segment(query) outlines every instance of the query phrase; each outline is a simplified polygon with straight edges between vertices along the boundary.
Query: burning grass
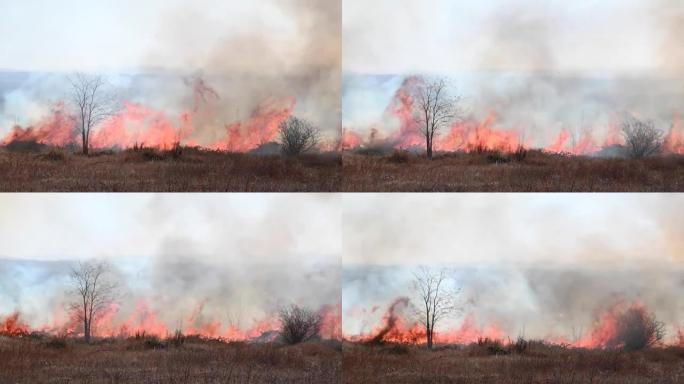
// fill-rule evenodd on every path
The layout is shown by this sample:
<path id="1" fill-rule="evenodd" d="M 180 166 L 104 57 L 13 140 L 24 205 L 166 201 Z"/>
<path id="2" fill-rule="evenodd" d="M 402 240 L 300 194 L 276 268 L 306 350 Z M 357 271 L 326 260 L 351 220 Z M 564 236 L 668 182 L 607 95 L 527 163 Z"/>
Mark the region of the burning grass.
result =
<path id="1" fill-rule="evenodd" d="M 438 347 L 431 351 L 415 345 L 395 344 L 378 345 L 355 343 L 345 343 L 343 349 L 344 383 L 390 383 L 395 384 L 414 383 L 524 383 L 678 383 L 684 380 L 684 347 L 654 348 L 630 352 L 619 350 L 571 348 L 527 340 L 524 349 L 520 341 L 509 344 L 491 340 L 482 340 L 473 344 L 462 346 L 453 345 Z"/>
<path id="2" fill-rule="evenodd" d="M 512 152 L 490 151 L 475 151 L 468 153 L 451 153 L 438 155 L 431 162 L 418 155 L 402 152 L 377 156 L 347 152 L 343 155 L 342 190 L 346 192 L 467 192 L 612 192 L 625 191 L 629 192 L 684 191 L 684 157 L 676 155 L 667 155 L 638 159 L 605 158 L 548 153 L 536 150 L 520 150 Z"/>
<path id="3" fill-rule="evenodd" d="M 42 339 L 34 337 L 0 337 L 0 382 L 25 383 L 219 383 L 341 383 L 341 350 L 339 343 L 331 342 L 307 343 L 294 346 L 285 346 L 272 343 L 258 344 L 224 342 L 199 338 L 188 338 L 181 344 L 175 344 L 170 340 L 162 340 L 146 336 L 125 339 L 103 339 L 90 346 L 73 339 Z"/>
<path id="4" fill-rule="evenodd" d="M 231 191 L 279 192 L 293 191 L 330 192 L 339 190 L 341 182 L 341 163 L 339 155 L 332 153 L 306 155 L 290 158 L 275 155 L 265 156 L 198 149 L 189 147 L 174 147 L 168 150 L 135 147 L 124 151 L 103 151 L 86 156 L 52 148 L 24 151 L 0 149 L 0 172 L 3 176 L 2 191 L 13 192 L 19 191 L 106 192 L 134 191 L 138 192 Z"/>

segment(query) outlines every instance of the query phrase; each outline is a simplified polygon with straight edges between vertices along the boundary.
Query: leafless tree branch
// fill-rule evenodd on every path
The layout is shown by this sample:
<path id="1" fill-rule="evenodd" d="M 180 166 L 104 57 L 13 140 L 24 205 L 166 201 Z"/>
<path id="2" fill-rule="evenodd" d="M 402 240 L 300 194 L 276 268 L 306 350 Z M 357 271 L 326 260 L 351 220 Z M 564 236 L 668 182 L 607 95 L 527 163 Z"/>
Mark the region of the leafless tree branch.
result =
<path id="1" fill-rule="evenodd" d="M 441 129 L 450 124 L 455 120 L 459 118 L 462 112 L 458 106 L 461 100 L 461 96 L 454 96 L 450 95 L 446 80 L 440 78 L 432 80 L 419 78 L 412 87 L 411 94 L 413 102 L 413 115 L 414 121 L 418 124 L 421 134 L 425 138 L 427 158 L 432 160 L 434 139 Z"/>
<path id="2" fill-rule="evenodd" d="M 111 271 L 111 267 L 107 264 L 103 262 L 80 262 L 72 270 L 70 275 L 73 288 L 71 292 L 77 297 L 69 306 L 73 316 L 79 321 L 83 323 L 84 329 L 84 337 L 86 342 L 90 342 L 93 322 L 105 313 L 110 306 L 115 303 L 118 295 L 118 284 L 112 280 L 108 276 Z"/>
<path id="3" fill-rule="evenodd" d="M 413 289 L 417 293 L 420 304 L 415 307 L 419 321 L 425 328 L 428 348 L 432 348 L 435 327 L 438 322 L 443 319 L 460 312 L 462 308 L 456 299 L 460 293 L 460 288 L 455 287 L 452 280 L 449 276 L 449 270 L 442 268 L 438 270 L 433 270 L 426 267 L 422 267 L 414 271 Z"/>
<path id="4" fill-rule="evenodd" d="M 83 153 L 87 155 L 89 151 L 90 141 L 92 130 L 105 120 L 116 112 L 118 108 L 115 97 L 111 93 L 106 90 L 108 84 L 104 77 L 97 75 L 89 75 L 82 73 L 76 73 L 68 78 L 71 85 L 71 99 L 75 112 L 77 128 L 81 136 Z"/>

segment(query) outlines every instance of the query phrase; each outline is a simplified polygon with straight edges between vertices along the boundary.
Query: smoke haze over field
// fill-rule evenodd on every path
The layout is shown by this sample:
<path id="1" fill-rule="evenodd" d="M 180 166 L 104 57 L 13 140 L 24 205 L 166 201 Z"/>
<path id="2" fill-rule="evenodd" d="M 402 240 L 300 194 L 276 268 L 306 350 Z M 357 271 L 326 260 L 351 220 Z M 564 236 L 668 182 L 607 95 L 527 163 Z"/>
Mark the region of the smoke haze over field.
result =
<path id="1" fill-rule="evenodd" d="M 339 2 L 300 0 L 247 2 L 206 0 L 197 2 L 184 0 L 137 2 L 106 1 L 95 4 L 77 0 L 55 3 L 49 1 L 33 0 L 19 3 L 9 1 L 0 17 L 0 34 L 15 36 L 0 43 L 0 69 L 20 72 L 4 72 L 0 84 L 0 134 L 6 133 L 16 123 L 25 126 L 34 125 L 51 112 L 52 105 L 68 96 L 69 88 L 63 74 L 79 71 L 108 74 L 124 101 L 162 112 L 174 125 L 182 125 L 182 113 L 193 112 L 194 133 L 185 141 L 204 145 L 216 144 L 226 134 L 227 128 L 238 121 L 246 125 L 251 119 L 272 109 L 286 109 L 319 125 L 329 140 L 336 138 L 339 130 L 340 110 L 341 10 Z M 218 97 L 206 99 L 198 106 L 195 78 L 202 78 Z"/>
<path id="2" fill-rule="evenodd" d="M 383 0 L 368 4 L 360 0 L 343 1 L 343 19 L 344 71 L 351 73 L 379 74 L 410 73 L 449 73 L 457 71 L 555 71 L 563 73 L 591 72 L 650 72 L 669 68 L 681 74 L 681 33 L 682 3 L 675 0 L 648 1 L 644 0 L 610 0 L 599 3 L 527 0 L 506 1 L 494 0 L 481 1 L 476 4 L 444 0 L 403 0 L 397 1 Z"/>
<path id="3" fill-rule="evenodd" d="M 345 196 L 343 297 L 343 322 L 345 336 L 356 336 L 376 330 L 391 303 L 399 297 L 416 298 L 411 288 L 412 272 L 418 266 L 449 267 L 457 285 L 462 288 L 461 301 L 464 313 L 443 323 L 440 332 L 457 331 L 465 337 L 489 336 L 514 338 L 523 333 L 525 337 L 573 341 L 588 337 L 603 315 L 616 305 L 638 304 L 655 313 L 657 319 L 666 323 L 668 341 L 676 338 L 678 328 L 684 326 L 684 310 L 679 296 L 684 288 L 684 249 L 681 236 L 684 230 L 684 222 L 678 213 L 684 206 L 684 199 L 675 195 L 504 195 L 492 196 L 461 194 L 456 198 L 452 196 L 393 195 L 373 198 L 368 196 Z M 413 313 L 407 308 L 402 314 L 411 320 Z"/>
<path id="4" fill-rule="evenodd" d="M 3 212 L 0 222 L 2 237 L 0 248 L 0 318 L 17 311 L 23 320 L 36 329 L 64 326 L 68 323 L 64 305 L 68 302 L 69 270 L 77 260 L 99 259 L 109 261 L 122 287 L 122 296 L 109 321 L 99 331 L 116 334 L 124 323 L 131 328 L 140 327 L 148 331 L 173 332 L 177 328 L 210 336 L 234 338 L 255 337 L 278 326 L 275 317 L 280 306 L 292 303 L 326 311 L 334 326 L 340 300 L 340 208 L 335 195 L 215 195 L 193 196 L 105 195 L 75 194 L 60 196 L 7 195 L 0 199 Z M 327 329 L 331 335 L 338 331 Z"/>
<path id="5" fill-rule="evenodd" d="M 343 60 L 343 128 L 360 136 L 367 146 L 373 144 L 368 137 L 376 130 L 376 136 L 391 138 L 405 126 L 391 112 L 404 77 L 415 74 L 447 76 L 455 93 L 463 95 L 464 119 L 482 130 L 507 133 L 526 146 L 585 154 L 597 153 L 602 147 L 620 143 L 619 124 L 626 114 L 655 120 L 658 128 L 675 136 L 680 148 L 682 131 L 680 117 L 684 110 L 684 60 L 681 28 L 684 12 L 684 5 L 677 1 L 604 1 L 599 4 L 528 0 L 506 1 L 490 0 L 475 4 L 442 0 L 420 1 L 379 1 L 369 6 L 354 0 L 344 2 L 343 42 L 345 54 Z M 395 147 L 409 147 L 413 142 L 393 138 Z M 448 149 L 463 149 L 453 145 Z M 448 128 L 441 135 L 448 136 Z"/>

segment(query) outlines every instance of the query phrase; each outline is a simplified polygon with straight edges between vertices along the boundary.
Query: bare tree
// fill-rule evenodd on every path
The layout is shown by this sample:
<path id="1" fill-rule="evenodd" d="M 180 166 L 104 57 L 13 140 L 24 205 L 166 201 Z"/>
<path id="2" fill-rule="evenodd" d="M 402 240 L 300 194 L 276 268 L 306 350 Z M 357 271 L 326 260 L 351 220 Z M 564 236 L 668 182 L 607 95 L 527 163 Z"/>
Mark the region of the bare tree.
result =
<path id="1" fill-rule="evenodd" d="M 626 143 L 626 149 L 629 156 L 633 158 L 639 158 L 656 154 L 660 152 L 663 144 L 663 132 L 655 127 L 654 122 L 650 120 L 646 121 L 642 121 L 629 115 L 622 123 L 622 130 Z"/>
<path id="2" fill-rule="evenodd" d="M 104 77 L 97 75 L 89 75 L 82 73 L 77 73 L 69 78 L 72 89 L 72 103 L 74 104 L 77 127 L 82 139 L 82 148 L 83 154 L 87 155 L 89 151 L 90 137 L 92 130 L 99 124 L 107 118 L 114 114 L 116 107 L 114 98 L 106 89 L 107 83 Z"/>
<path id="3" fill-rule="evenodd" d="M 320 138 L 320 130 L 311 123 L 303 119 L 292 116 L 281 123 L 279 127 L 280 141 L 283 153 L 288 156 L 295 156 L 309 151 L 313 149 L 318 145 Z"/>
<path id="4" fill-rule="evenodd" d="M 426 154 L 428 159 L 432 159 L 433 155 L 433 145 L 435 137 L 443 127 L 453 122 L 461 114 L 458 105 L 461 99 L 460 96 L 450 96 L 447 84 L 445 80 L 441 78 L 433 80 L 418 78 L 414 84 L 411 91 L 411 95 L 413 102 L 413 116 L 414 120 L 419 126 L 420 132 L 425 139 L 426 147 Z"/>
<path id="5" fill-rule="evenodd" d="M 313 339 L 319 337 L 323 319 L 322 315 L 318 312 L 302 307 L 296 305 L 292 305 L 281 309 L 279 315 L 281 323 L 281 329 L 280 334 L 284 341 L 289 344 L 295 344 Z"/>
<path id="6" fill-rule="evenodd" d="M 419 303 L 416 309 L 418 314 L 420 323 L 424 326 L 427 338 L 427 346 L 430 350 L 433 345 L 434 330 L 437 323 L 441 320 L 460 311 L 461 309 L 458 304 L 456 298 L 460 293 L 460 289 L 455 287 L 448 275 L 449 271 L 443 268 L 436 271 L 426 267 L 422 267 L 414 272 L 413 288 L 417 293 L 419 297 Z"/>
<path id="7" fill-rule="evenodd" d="M 118 284 L 112 280 L 108 276 L 111 272 L 111 267 L 107 264 L 103 262 L 79 262 L 77 266 L 71 269 L 71 280 L 73 287 L 72 293 L 77 297 L 69 306 L 75 318 L 83 323 L 85 342 L 90 343 L 93 322 L 105 313 L 109 306 L 115 303 L 118 291 Z"/>

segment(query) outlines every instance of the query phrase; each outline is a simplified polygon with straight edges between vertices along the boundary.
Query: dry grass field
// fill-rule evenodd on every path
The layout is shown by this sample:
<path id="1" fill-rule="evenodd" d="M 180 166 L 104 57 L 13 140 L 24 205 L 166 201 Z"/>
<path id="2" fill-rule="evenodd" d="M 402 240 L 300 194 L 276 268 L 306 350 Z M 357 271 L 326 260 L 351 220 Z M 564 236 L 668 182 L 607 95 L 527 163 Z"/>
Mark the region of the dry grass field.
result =
<path id="1" fill-rule="evenodd" d="M 388 155 L 335 154 L 307 155 L 290 158 L 274 155 L 266 156 L 208 151 L 186 148 L 179 152 L 147 149 L 117 152 L 103 152 L 85 156 L 62 150 L 20 151 L 0 150 L 0 192 L 36 191 L 73 192 L 336 192 L 616 192 L 684 192 L 684 156 L 666 156 L 641 159 L 599 158 L 551 154 L 529 150 L 522 158 L 501 153 L 455 153 L 438 155 L 431 162 L 417 155 L 401 152 Z"/>
<path id="2" fill-rule="evenodd" d="M 148 149 L 101 153 L 88 156 L 57 150 L 14 152 L 0 149 L 0 190 L 6 192 L 34 191 L 59 192 L 197 192 L 328 192 L 339 191 L 341 184 L 341 160 L 339 155 L 331 154 L 311 155 L 289 158 L 278 156 L 262 156 L 208 151 L 186 148 L 179 152 Z"/>
<path id="3" fill-rule="evenodd" d="M 439 155 L 430 161 L 416 155 L 400 152 L 385 156 L 377 155 L 344 154 L 343 161 L 342 191 L 349 192 L 546 192 L 632 192 L 684 191 L 684 156 L 665 156 L 640 159 L 600 158 L 550 154 L 539 151 L 528 151 L 522 156 L 493 153 L 458 153 Z"/>
<path id="4" fill-rule="evenodd" d="M 459 383 L 466 384 L 492 383 L 505 384 L 542 383 L 567 384 L 584 383 L 603 384 L 650 383 L 671 384 L 684 382 L 684 348 L 657 348 L 633 352 L 614 350 L 593 350 L 575 349 L 533 343 L 524 352 L 518 353 L 475 344 L 461 348 L 437 348 L 432 351 L 415 346 L 401 345 L 374 346 L 346 343 L 343 349 L 343 377 L 345 383 L 389 383 L 393 384 L 426 383 Z"/>
<path id="5" fill-rule="evenodd" d="M 263 383 L 341 383 L 341 349 L 339 344 L 321 343 L 309 343 L 292 346 L 281 346 L 272 344 L 223 343 L 218 341 L 188 340 L 179 346 L 143 339 L 101 341 L 93 346 L 70 340 L 36 340 L 28 337 L 22 338 L 0 337 L 0 383 L 157 383 L 250 383 L 254 384 Z"/>

